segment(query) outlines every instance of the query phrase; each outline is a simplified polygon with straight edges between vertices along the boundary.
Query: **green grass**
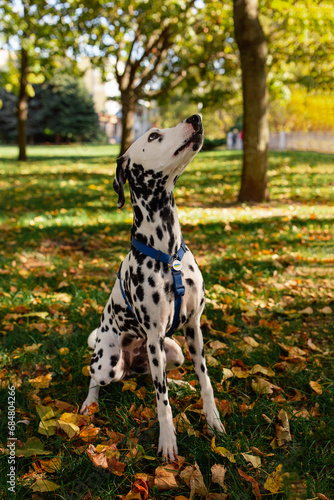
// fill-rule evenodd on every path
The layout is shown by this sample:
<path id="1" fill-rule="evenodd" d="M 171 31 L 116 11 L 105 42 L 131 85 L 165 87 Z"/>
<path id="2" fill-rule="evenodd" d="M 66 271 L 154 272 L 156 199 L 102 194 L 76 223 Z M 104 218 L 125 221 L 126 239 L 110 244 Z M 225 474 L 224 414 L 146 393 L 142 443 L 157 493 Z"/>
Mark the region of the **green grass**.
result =
<path id="1" fill-rule="evenodd" d="M 199 154 L 179 180 L 175 193 L 183 233 L 202 270 L 207 290 L 207 305 L 202 320 L 207 354 L 211 356 L 209 371 L 221 409 L 229 409 L 223 418 L 228 435 L 216 439 L 216 446 L 228 449 L 234 455 L 235 463 L 213 451 L 197 407 L 199 392 L 173 388 L 170 395 L 174 416 L 184 411 L 198 437 L 178 432 L 179 454 L 186 458 L 186 465 L 198 464 L 211 493 L 224 493 L 220 486 L 211 482 L 211 468 L 215 463 L 227 466 L 225 481 L 228 499 L 243 500 L 254 498 L 251 483 L 241 478 L 238 469 L 256 481 L 264 498 L 282 499 L 331 498 L 334 477 L 332 455 L 334 414 L 333 367 L 334 254 L 333 222 L 334 218 L 334 157 L 330 155 L 295 152 L 270 154 L 269 183 L 271 202 L 256 205 L 236 204 L 241 168 L 241 153 L 216 151 Z M 92 423 L 101 431 L 91 442 L 95 445 L 106 441 L 111 430 L 122 433 L 124 438 L 118 445 L 119 461 L 127 465 L 120 476 L 94 466 L 83 449 L 88 443 L 76 437 L 71 439 L 61 431 L 49 437 L 38 433 L 39 419 L 36 404 L 47 406 L 57 399 L 79 407 L 86 395 L 89 380 L 81 371 L 89 362 L 88 335 L 96 326 L 115 279 L 119 265 L 128 251 L 132 216 L 128 191 L 123 211 L 116 209 L 116 195 L 112 188 L 117 148 L 112 146 L 29 147 L 29 163 L 17 163 L 15 147 L 0 147 L 0 307 L 1 449 L 6 448 L 7 426 L 7 386 L 16 385 L 16 421 L 16 436 L 22 444 L 32 437 L 39 438 L 50 455 L 16 458 L 16 498 L 94 498 L 113 499 L 129 492 L 138 473 L 153 475 L 162 460 L 155 457 L 158 434 L 157 419 L 130 412 L 131 404 L 155 411 L 153 386 L 149 377 L 138 377 L 136 391 L 122 391 L 123 383 L 112 384 L 101 391 L 100 409 Z M 43 472 L 45 478 L 60 486 L 55 492 L 35 493 L 21 480 L 24 476 L 36 481 L 36 471 L 42 464 L 38 460 L 59 455 L 62 467 L 54 473 Z M 149 498 L 159 499 L 190 495 L 189 488 L 178 478 L 179 489 L 158 492 L 156 486 L 150 487 Z M 277 418 L 282 409 L 288 415 L 292 440 L 277 445 L 277 427 L 283 423 Z M 278 494 L 263 488 L 267 478 L 280 464 L 282 480 Z M 263 452 L 261 468 L 255 469 L 240 453 L 255 454 L 254 447 Z M 274 385 L 271 394 L 260 394 L 253 389 L 258 376 Z M 52 380 L 49 388 L 35 388 L 29 380 L 52 372 Z M 233 370 L 242 366 L 247 370 L 245 378 L 231 377 L 224 381 L 223 368 Z M 257 364 L 273 370 L 274 375 L 251 375 L 249 370 Z M 195 381 L 196 377 L 187 357 L 184 367 L 184 380 Z M 218 339 L 227 346 L 216 353 L 209 344 Z M 135 459 L 128 456 L 131 445 L 143 451 Z M 2 473 L 0 489 L 7 490 L 6 476 Z M 322 393 L 317 393 L 309 384 L 319 382 Z M 8 471 L 7 457 L 1 451 L 0 459 Z M 142 399 L 138 390 L 143 387 L 147 390 Z"/>

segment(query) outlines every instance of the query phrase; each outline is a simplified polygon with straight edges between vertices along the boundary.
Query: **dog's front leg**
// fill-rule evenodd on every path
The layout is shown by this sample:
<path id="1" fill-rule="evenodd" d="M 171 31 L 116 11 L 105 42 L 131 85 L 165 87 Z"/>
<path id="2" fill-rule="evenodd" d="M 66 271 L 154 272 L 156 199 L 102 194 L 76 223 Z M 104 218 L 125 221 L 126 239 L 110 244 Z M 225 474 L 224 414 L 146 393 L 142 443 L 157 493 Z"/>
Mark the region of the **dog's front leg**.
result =
<path id="1" fill-rule="evenodd" d="M 90 380 L 90 382 L 88 394 L 86 399 L 82 405 L 80 412 L 82 414 L 88 414 L 88 407 L 93 403 L 98 403 L 98 399 L 100 387 L 92 377 Z"/>
<path id="2" fill-rule="evenodd" d="M 158 452 L 160 453 L 169 460 L 174 460 L 175 456 L 178 452 L 171 408 L 169 401 L 166 368 L 166 356 L 164 344 L 164 338 L 162 334 L 159 336 L 152 335 L 148 337 L 147 345 L 148 355 L 152 377 L 155 388 L 157 403 L 158 418 L 160 430 Z"/>
<path id="3" fill-rule="evenodd" d="M 213 390 L 207 370 L 204 354 L 204 347 L 203 338 L 200 326 L 200 317 L 193 317 L 185 326 L 184 331 L 187 344 L 200 385 L 203 404 L 203 411 L 206 417 L 209 434 L 213 431 L 217 431 L 222 433 L 226 433 L 224 426 L 220 420 L 219 414 L 215 403 Z"/>

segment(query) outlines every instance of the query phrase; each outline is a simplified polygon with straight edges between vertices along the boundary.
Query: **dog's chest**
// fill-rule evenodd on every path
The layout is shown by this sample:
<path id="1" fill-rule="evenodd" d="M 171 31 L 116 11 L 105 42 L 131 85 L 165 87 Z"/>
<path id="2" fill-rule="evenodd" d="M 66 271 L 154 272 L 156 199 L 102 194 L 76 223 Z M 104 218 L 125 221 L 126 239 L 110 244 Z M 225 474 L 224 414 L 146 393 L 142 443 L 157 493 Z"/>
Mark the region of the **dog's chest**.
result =
<path id="1" fill-rule="evenodd" d="M 122 266 L 122 285 L 128 302 L 139 323 L 146 331 L 159 328 L 163 325 L 171 324 L 173 318 L 175 297 L 173 278 L 171 268 L 166 264 L 136 252 L 130 252 L 125 259 Z M 185 288 L 185 292 L 182 302 L 178 327 L 185 323 L 188 317 L 198 311 L 204 304 L 204 287 L 201 273 L 191 252 L 187 250 L 182 260 L 182 281 Z M 113 302 L 124 303 L 119 293 L 119 287 L 116 283 L 113 293 Z"/>

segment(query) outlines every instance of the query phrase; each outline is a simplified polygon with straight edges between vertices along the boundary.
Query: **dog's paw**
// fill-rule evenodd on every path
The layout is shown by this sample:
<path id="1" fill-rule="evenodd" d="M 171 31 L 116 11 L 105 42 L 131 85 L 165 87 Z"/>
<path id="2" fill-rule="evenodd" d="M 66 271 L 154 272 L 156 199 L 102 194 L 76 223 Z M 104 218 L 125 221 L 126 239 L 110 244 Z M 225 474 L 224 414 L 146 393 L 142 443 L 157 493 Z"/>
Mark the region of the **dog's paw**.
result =
<path id="1" fill-rule="evenodd" d="M 158 449 L 158 453 L 161 453 L 163 457 L 167 460 L 171 461 L 175 460 L 175 455 L 177 455 L 178 451 L 175 433 L 175 429 L 165 426 L 160 429 L 159 444 Z"/>
<path id="2" fill-rule="evenodd" d="M 211 418 L 207 417 L 207 431 L 209 435 L 217 434 L 225 434 L 226 432 L 225 428 L 219 417 L 215 414 L 213 414 Z"/>
<path id="3" fill-rule="evenodd" d="M 97 403 L 96 399 L 87 398 L 82 405 L 80 410 L 80 414 L 84 415 L 88 415 L 89 411 L 89 407 L 94 403 Z"/>

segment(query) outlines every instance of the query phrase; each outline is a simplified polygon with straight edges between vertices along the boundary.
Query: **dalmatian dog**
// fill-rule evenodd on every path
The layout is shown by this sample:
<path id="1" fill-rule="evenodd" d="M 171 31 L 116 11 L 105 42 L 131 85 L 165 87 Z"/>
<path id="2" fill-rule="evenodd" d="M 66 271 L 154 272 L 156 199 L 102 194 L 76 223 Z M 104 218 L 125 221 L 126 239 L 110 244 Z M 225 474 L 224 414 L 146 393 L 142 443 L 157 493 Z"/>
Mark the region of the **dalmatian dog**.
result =
<path id="1" fill-rule="evenodd" d="M 114 187 L 118 197 L 118 208 L 125 204 L 124 185 L 128 180 L 133 208 L 132 242 L 136 240 L 144 245 L 174 257 L 183 243 L 181 274 L 183 295 L 178 318 L 173 317 L 176 307 L 174 282 L 170 265 L 143 253 L 132 245 L 131 250 L 124 259 L 117 279 L 103 313 L 99 327 L 90 334 L 87 344 L 94 349 L 90 369 L 91 379 L 88 395 L 81 409 L 81 413 L 87 413 L 89 405 L 98 401 L 99 387 L 135 374 L 151 373 L 155 389 L 160 432 L 158 450 L 168 460 L 173 460 L 178 452 L 171 407 L 168 398 L 167 371 L 182 365 L 184 359 L 181 348 L 169 335 L 174 321 L 174 329 L 183 329 L 186 341 L 200 385 L 204 413 L 206 417 L 209 432 L 225 433 L 214 399 L 214 395 L 205 361 L 203 339 L 200 327 L 200 318 L 204 307 L 205 291 L 201 273 L 190 250 L 184 245 L 173 193 L 174 187 L 180 175 L 202 146 L 203 132 L 201 117 L 195 114 L 173 128 L 165 129 L 152 128 L 133 143 L 124 155 L 118 159 Z"/>

